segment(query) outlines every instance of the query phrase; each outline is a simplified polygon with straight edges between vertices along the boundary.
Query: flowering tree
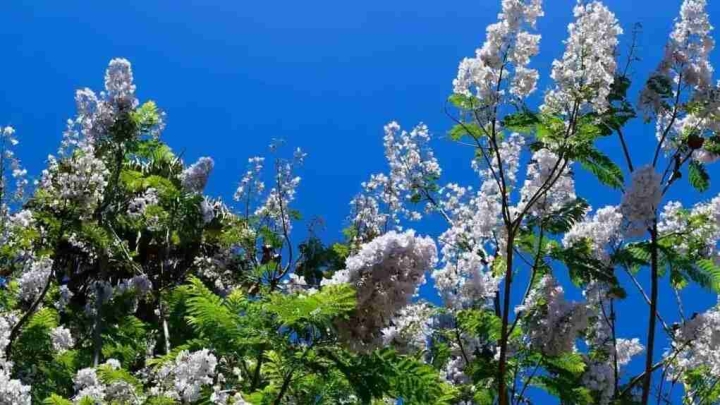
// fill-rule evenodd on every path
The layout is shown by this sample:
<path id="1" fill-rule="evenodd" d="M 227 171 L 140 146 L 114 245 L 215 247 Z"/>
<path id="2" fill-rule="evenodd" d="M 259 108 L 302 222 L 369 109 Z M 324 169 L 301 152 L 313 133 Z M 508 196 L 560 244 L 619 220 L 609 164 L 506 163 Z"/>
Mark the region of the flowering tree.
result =
<path id="1" fill-rule="evenodd" d="M 382 404 L 533 404 L 532 389 L 542 389 L 565 404 L 646 404 L 651 400 L 703 404 L 720 402 L 720 311 L 717 307 L 686 318 L 679 298 L 680 323 L 668 324 L 658 308 L 660 285 L 679 291 L 692 283 L 720 292 L 720 196 L 688 207 L 665 199 L 670 188 L 684 177 L 701 193 L 709 188 L 707 166 L 720 156 L 720 89 L 713 82 L 708 56 L 714 44 L 704 0 L 685 0 L 658 68 L 650 74 L 638 96 L 629 95 L 634 46 L 619 65 L 620 23 L 600 1 L 578 1 L 562 57 L 552 64 L 552 83 L 538 109 L 528 103 L 541 74 L 531 66 L 541 42 L 534 25 L 543 15 L 541 0 L 502 0 L 502 10 L 475 56 L 461 61 L 446 111 L 454 124 L 447 138 L 473 152 L 470 166 L 480 182 L 478 188 L 444 181 L 428 127 L 421 124 L 407 132 L 394 122 L 385 126 L 386 173 L 373 174 L 353 200 L 344 240 L 327 245 L 310 230 L 305 241 L 292 241 L 300 215 L 293 207 L 305 153 L 300 148 L 288 154 L 280 141 L 271 145 L 272 158 L 251 157 L 230 204 L 203 194 L 215 162 L 206 156 L 187 166 L 161 139 L 165 116 L 152 101 L 139 103 L 129 61 L 111 60 L 102 93 L 83 88 L 76 93 L 77 116 L 69 121 L 60 146 L 30 193 L 26 173 L 13 153 L 17 142 L 13 128 L 0 128 L 0 273 L 0 404 Z M 574 170 L 585 170 L 623 195 L 616 205 L 593 209 L 575 191 Z M 641 119 L 657 128 L 651 162 L 634 162 L 623 132 L 628 121 Z M 647 335 L 630 336 L 618 327 L 617 303 L 634 293 L 647 302 Z M 406 228 L 436 214 L 447 227 L 433 238 Z M 617 164 L 596 145 L 600 138 L 616 138 L 625 158 Z M 417 299 L 417 290 L 431 276 L 438 304 Z M 626 369 L 634 357 L 644 360 L 643 372 L 633 375 Z M 565 298 L 568 288 L 581 288 L 584 300 L 575 302 Z M 649 293 L 635 276 L 641 271 L 650 274 Z"/>

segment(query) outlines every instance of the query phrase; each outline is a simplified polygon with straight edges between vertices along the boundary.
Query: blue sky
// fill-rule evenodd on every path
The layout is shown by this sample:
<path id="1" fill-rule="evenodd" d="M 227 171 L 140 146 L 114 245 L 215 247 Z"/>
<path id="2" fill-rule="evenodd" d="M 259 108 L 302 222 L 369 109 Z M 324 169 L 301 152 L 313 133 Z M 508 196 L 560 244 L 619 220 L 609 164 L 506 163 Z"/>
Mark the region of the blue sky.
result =
<path id="1" fill-rule="evenodd" d="M 471 152 L 442 138 L 452 124 L 442 111 L 460 58 L 471 56 L 484 39 L 484 27 L 495 20 L 500 0 L 448 1 L 410 0 L 346 2 L 315 0 L 307 2 L 206 0 L 202 1 L 31 1 L 17 0 L 0 2 L 0 37 L 4 46 L 0 66 L 0 125 L 14 125 L 22 144 L 18 153 L 33 174 L 39 174 L 47 154 L 55 151 L 67 118 L 74 116 L 73 92 L 80 87 L 101 88 L 105 66 L 112 57 L 123 56 L 132 61 L 140 99 L 153 99 L 169 114 L 164 139 L 190 161 L 200 156 L 212 156 L 217 163 L 208 191 L 229 200 L 250 156 L 265 154 L 271 138 L 284 138 L 291 146 L 300 146 L 309 153 L 296 206 L 308 217 L 320 214 L 327 222 L 324 239 L 339 238 L 350 200 L 368 175 L 385 169 L 382 146 L 382 125 L 393 119 L 408 128 L 423 120 L 437 136 L 436 146 L 447 180 L 471 185 L 476 180 L 469 168 Z M 681 0 L 609 0 L 605 3 L 616 13 L 627 33 L 621 38 L 626 46 L 633 23 L 643 23 L 640 45 L 641 62 L 635 65 L 635 83 L 641 83 L 661 58 L 664 44 L 680 6 Z M 539 21 L 542 54 L 532 63 L 544 73 L 562 53 L 567 24 L 571 21 L 573 0 L 546 0 L 546 16 Z M 649 161 L 654 143 L 653 126 L 634 124 L 626 132 L 638 166 Z M 587 197 L 595 207 L 619 203 L 620 194 L 599 187 L 589 175 L 578 171 L 578 193 Z M 630 298 L 620 323 L 629 331 L 642 336 L 647 312 L 641 300 Z M 687 293 L 689 310 L 708 306 L 715 299 L 693 290 Z M 671 198 L 691 203 L 699 198 L 684 184 L 674 188 Z M 668 319 L 676 319 L 671 296 L 664 290 L 660 304 Z M 603 141 L 601 146 L 614 157 L 621 158 L 616 138 Z M 709 12 L 720 25 L 720 3 L 711 1 Z M 720 188 L 715 182 L 704 199 L 717 194 Z M 546 75 L 540 83 L 540 90 L 550 85 Z M 720 67 L 717 51 L 712 61 Z M 717 178 L 717 166 L 710 171 Z"/>

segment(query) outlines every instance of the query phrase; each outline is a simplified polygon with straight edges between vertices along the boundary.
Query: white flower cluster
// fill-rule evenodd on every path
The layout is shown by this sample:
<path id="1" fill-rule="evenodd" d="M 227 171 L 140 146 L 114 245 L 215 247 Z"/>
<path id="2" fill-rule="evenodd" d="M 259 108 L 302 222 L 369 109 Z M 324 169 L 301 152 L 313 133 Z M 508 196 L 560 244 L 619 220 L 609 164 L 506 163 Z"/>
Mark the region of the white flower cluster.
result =
<path id="1" fill-rule="evenodd" d="M 49 156 L 48 168 L 43 171 L 40 183 L 40 188 L 49 194 L 47 202 L 52 208 L 67 209 L 76 208 L 81 218 L 89 217 L 102 199 L 109 173 L 103 161 L 95 156 L 95 150 L 91 145 L 86 145 L 66 161 L 67 165 L 61 165 L 53 156 Z"/>
<path id="2" fill-rule="evenodd" d="M 717 244 L 720 239 L 720 195 L 709 201 L 696 204 L 690 209 L 685 209 L 680 202 L 673 201 L 666 204 L 659 216 L 658 231 L 661 235 L 677 237 L 674 247 L 678 252 L 685 253 L 692 247 L 696 249 L 693 253 L 705 258 L 713 258 L 717 252 Z"/>
<path id="3" fill-rule="evenodd" d="M 427 126 L 421 123 L 409 132 L 402 130 L 397 122 L 391 122 L 384 127 L 385 133 L 384 139 L 385 155 L 390 168 L 389 181 L 392 185 L 393 189 L 400 193 L 400 199 L 409 199 L 420 190 L 427 190 L 430 185 L 440 177 L 442 171 L 436 158 L 429 144 L 431 137 Z M 419 219 L 419 213 L 411 213 L 412 219 Z"/>
<path id="4" fill-rule="evenodd" d="M 222 294 L 228 294 L 234 287 L 233 272 L 227 268 L 227 261 L 230 259 L 222 252 L 211 257 L 205 256 L 197 256 L 194 260 L 193 265 L 197 270 L 197 274 L 212 283 L 217 290 Z"/>
<path id="5" fill-rule="evenodd" d="M 352 223 L 358 234 L 358 239 L 363 240 L 370 240 L 374 237 L 383 233 L 388 222 L 389 215 L 381 212 L 380 204 L 376 198 L 370 195 L 360 193 L 350 203 L 352 209 L 351 212 Z"/>
<path id="6" fill-rule="evenodd" d="M 180 175 L 181 186 L 187 191 L 193 193 L 201 193 L 205 188 L 210 174 L 214 167 L 214 162 L 212 158 L 208 157 L 200 157 L 198 161 L 187 168 Z"/>
<path id="7" fill-rule="evenodd" d="M 61 353 L 62 352 L 72 349 L 75 343 L 75 341 L 69 329 L 59 326 L 50 331 L 50 335 L 53 347 L 54 350 Z"/>
<path id="8" fill-rule="evenodd" d="M 0 211 L 0 244 L 16 248 L 16 255 L 18 259 L 26 259 L 33 256 L 34 253 L 31 247 L 19 242 L 18 237 L 22 235 L 24 231 L 32 227 L 35 223 L 35 219 L 31 210 L 23 209 L 9 216 L 4 215 Z M 0 207 L 3 212 L 7 214 L 8 210 Z"/>
<path id="9" fill-rule="evenodd" d="M 566 204 L 576 199 L 574 181 L 569 166 L 569 162 L 562 160 L 554 153 L 546 149 L 542 149 L 532 154 L 532 161 L 528 164 L 527 175 L 524 184 L 520 191 L 520 201 L 516 210 L 521 211 L 527 209 L 530 214 L 536 216 L 542 216 L 561 208 Z"/>
<path id="10" fill-rule="evenodd" d="M 543 16 L 542 0 L 502 0 L 502 12 L 498 16 L 498 22 L 488 26 L 486 32 L 486 40 L 482 47 L 476 50 L 476 58 L 465 58 L 459 65 L 457 78 L 453 81 L 454 93 L 469 96 L 475 95 L 480 103 L 479 108 L 495 105 L 500 103 L 506 92 L 500 85 L 503 80 L 510 83 L 510 94 L 519 98 L 524 98 L 534 92 L 539 75 L 537 71 L 527 67 L 530 61 L 539 51 L 540 35 L 531 34 L 527 29 L 534 28 L 537 18 Z"/>
<path id="11" fill-rule="evenodd" d="M 67 126 L 59 152 L 61 156 L 69 155 L 74 147 L 86 147 L 109 135 L 110 129 L 121 115 L 129 112 L 137 106 L 138 102 L 135 96 L 136 87 L 133 82 L 133 76 L 130 63 L 125 59 L 118 58 L 111 60 L 105 75 L 105 90 L 98 96 L 91 90 L 87 88 L 78 90 L 75 97 L 77 110 L 77 117 L 73 120 L 68 120 Z"/>
<path id="12" fill-rule="evenodd" d="M 656 80 L 663 78 L 665 82 L 675 85 L 686 84 L 701 92 L 705 92 L 712 84 L 713 68 L 709 60 L 710 53 L 714 47 L 715 41 L 710 35 L 712 29 L 706 9 L 707 5 L 707 0 L 685 0 L 682 4 L 679 17 L 676 22 L 665 50 L 665 54 L 656 71 L 641 95 L 641 104 L 648 113 L 652 112 L 662 117 L 668 113 L 657 90 Z"/>
<path id="13" fill-rule="evenodd" d="M 481 190 L 466 202 L 466 198 L 472 190 L 452 184 L 445 187 L 441 192 L 443 198 L 441 204 L 443 209 L 452 219 L 452 225 L 439 238 L 441 246 L 443 267 L 434 271 L 432 276 L 435 281 L 435 287 L 443 299 L 446 306 L 458 309 L 482 304 L 493 297 L 502 279 L 493 275 L 489 267 L 493 258 L 485 254 L 485 246 L 494 242 L 497 235 L 494 233 L 500 223 L 501 207 L 499 190 L 494 180 L 484 180 Z"/>
<path id="14" fill-rule="evenodd" d="M 0 360 L 0 405 L 31 405 L 31 387 L 27 385 L 23 385 L 21 381 L 16 379 L 12 379 L 11 372 L 13 363 L 4 360 Z"/>
<path id="15" fill-rule="evenodd" d="M 27 228 L 31 227 L 35 222 L 32 211 L 30 210 L 24 209 L 19 211 L 12 215 L 9 219 L 9 226 L 19 228 L 17 229 Z"/>
<path id="16" fill-rule="evenodd" d="M 628 235 L 633 236 L 641 235 L 651 224 L 654 219 L 662 199 L 662 192 L 661 177 L 652 166 L 647 165 L 637 169 L 633 172 L 631 186 L 625 191 L 620 208 L 624 217 L 629 224 Z"/>
<path id="17" fill-rule="evenodd" d="M 143 297 L 151 293 L 153 286 L 151 281 L 146 274 L 140 274 L 128 279 L 125 279 L 120 282 L 114 290 L 114 295 L 121 294 L 127 291 L 131 291 L 141 297 Z"/>
<path id="18" fill-rule="evenodd" d="M 409 305 L 398 312 L 391 320 L 391 325 L 381 330 L 384 346 L 392 345 L 402 351 L 424 351 L 427 346 L 427 342 L 432 331 L 431 326 L 431 322 L 434 311 L 432 307 L 422 302 Z"/>
<path id="19" fill-rule="evenodd" d="M 242 178 L 234 195 L 235 202 L 245 201 L 248 205 L 253 197 L 253 194 L 258 195 L 263 193 L 265 188 L 265 184 L 260 178 L 264 165 L 265 158 L 261 157 L 253 157 L 248 160 L 248 168 L 246 173 Z"/>
<path id="20" fill-rule="evenodd" d="M 465 369 L 468 365 L 464 358 L 458 345 L 453 343 L 452 348 L 454 352 L 450 359 L 441 372 L 442 378 L 449 383 L 455 385 L 460 385 L 469 383 L 471 380 L 465 373 Z"/>
<path id="21" fill-rule="evenodd" d="M 400 230 L 400 215 L 412 221 L 420 220 L 423 216 L 419 211 L 407 208 L 407 203 L 421 201 L 427 199 L 433 185 L 441 175 L 442 171 L 432 149 L 429 146 L 431 136 L 426 125 L 420 124 L 409 132 L 402 130 L 397 122 L 391 122 L 384 127 L 384 139 L 385 155 L 390 169 L 389 174 L 373 174 L 369 181 L 362 183 L 363 193 L 355 197 L 351 203 L 352 209 L 351 221 L 358 232 L 357 238 L 361 242 L 369 240 L 383 232 L 390 223 Z"/>
<path id="22" fill-rule="evenodd" d="M 470 307 L 485 303 L 494 296 L 502 279 L 492 274 L 490 267 L 493 258 L 485 253 L 487 247 L 496 246 L 503 243 L 503 235 L 495 234 L 500 224 L 502 209 L 500 188 L 494 176 L 499 173 L 499 168 L 502 163 L 507 188 L 511 188 L 517 180 L 517 174 L 520 164 L 520 155 L 525 141 L 523 137 L 514 133 L 500 144 L 498 150 L 500 157 L 492 156 L 491 167 L 483 168 L 477 159 L 472 162 L 473 169 L 477 171 L 484 180 L 479 191 L 471 196 L 472 190 L 451 183 L 441 190 L 441 209 L 451 217 L 452 225 L 439 238 L 441 246 L 443 267 L 434 271 L 432 276 L 435 281 L 435 287 L 448 307 L 455 308 Z"/>
<path id="23" fill-rule="evenodd" d="M 94 404 L 116 403 L 120 404 L 137 405 L 143 403 L 143 398 L 137 395 L 135 388 L 132 384 L 121 380 L 117 380 L 106 384 L 101 381 L 95 368 L 86 368 L 78 371 L 73 379 L 77 393 L 73 399 L 76 404 L 88 402 Z M 102 369 L 119 370 L 121 366 L 120 362 L 115 359 L 109 359 L 97 369 Z"/>
<path id="24" fill-rule="evenodd" d="M 73 379 L 77 393 L 75 397 L 73 398 L 76 403 L 80 403 L 82 401 L 90 401 L 94 404 L 102 404 L 105 398 L 105 387 L 98 378 L 96 370 L 93 368 L 86 368 L 78 371 Z"/>
<path id="25" fill-rule="evenodd" d="M 555 82 L 555 88 L 546 93 L 544 109 L 556 113 L 570 114 L 575 106 L 582 110 L 590 110 L 601 113 L 607 109 L 609 96 L 617 65 L 615 58 L 615 51 L 618 44 L 618 35 L 622 34 L 622 30 L 614 14 L 599 1 L 586 2 L 579 0 L 574 10 L 575 22 L 568 26 L 569 36 L 565 42 L 566 48 L 562 60 L 554 60 L 551 76 Z"/>
<path id="26" fill-rule="evenodd" d="M 294 176 L 293 172 L 296 167 L 303 164 L 306 154 L 298 148 L 295 152 L 292 160 L 284 160 L 278 159 L 276 163 L 275 186 L 270 191 L 263 205 L 259 207 L 255 212 L 256 216 L 270 219 L 278 229 L 281 229 L 288 233 L 292 230 L 292 224 L 289 205 L 293 202 L 296 196 L 296 191 L 302 179 L 298 176 Z"/>
<path id="27" fill-rule="evenodd" d="M 414 231 L 410 230 L 403 233 L 389 232 L 362 246 L 359 252 L 346 260 L 346 269 L 336 272 L 331 280 L 323 280 L 323 285 L 350 283 L 357 289 L 357 307 L 355 313 L 340 329 L 341 333 L 349 335 L 347 341 L 360 350 L 364 345 L 377 343 L 380 331 L 394 314 L 407 305 L 419 286 L 425 282 L 425 272 L 434 267 L 437 260 L 437 249 L 433 240 L 428 237 L 417 237 Z"/>
<path id="28" fill-rule="evenodd" d="M 705 369 L 707 374 L 715 376 L 720 375 L 720 310 L 714 308 L 704 313 L 698 314 L 684 323 L 675 333 L 670 353 L 679 351 L 678 355 L 668 367 L 668 380 L 676 380 L 681 378 L 681 374 L 685 371 L 701 368 Z"/>
<path id="29" fill-rule="evenodd" d="M 15 313 L 8 312 L 0 314 L 0 405 L 31 405 L 31 387 L 27 385 L 23 385 L 20 380 L 12 379 L 12 373 L 13 363 L 4 358 L 6 348 L 9 343 L 9 338 L 12 328 L 18 321 L 19 317 Z"/>
<path id="30" fill-rule="evenodd" d="M 4 127 L 0 127 L 0 154 L 3 164 L 8 166 L 0 167 L 0 189 L 2 192 L 0 195 L 0 208 L 4 217 L 8 212 L 8 203 L 13 200 L 20 200 L 24 195 L 25 190 L 28 184 L 27 175 L 27 170 L 23 169 L 12 148 L 18 144 L 14 128 L 8 126 Z M 11 194 L 5 173 L 6 169 L 15 182 L 15 188 Z"/>
<path id="31" fill-rule="evenodd" d="M 4 351 L 9 343 L 9 337 L 11 333 L 13 326 L 18 322 L 19 318 L 16 313 L 10 312 L 0 313 L 0 357 L 4 356 Z"/>
<path id="32" fill-rule="evenodd" d="M 105 95 L 110 103 L 115 106 L 122 109 L 131 109 L 136 107 L 138 102 L 135 96 L 136 87 L 133 83 L 133 75 L 131 65 L 128 60 L 121 58 L 116 58 L 111 60 L 105 75 L 105 87 L 106 93 Z"/>
<path id="33" fill-rule="evenodd" d="M 221 202 L 213 202 L 208 197 L 204 197 L 199 206 L 199 210 L 202 218 L 203 224 L 207 224 L 211 222 L 215 217 L 215 209 L 221 206 Z"/>
<path id="34" fill-rule="evenodd" d="M 127 212 L 128 216 L 135 219 L 139 218 L 143 216 L 148 206 L 157 205 L 159 202 L 157 191 L 155 188 L 149 188 L 143 192 L 143 194 L 134 198 L 129 202 Z"/>
<path id="35" fill-rule="evenodd" d="M 583 386 L 591 390 L 599 393 L 599 405 L 606 405 L 610 404 L 615 393 L 615 383 L 616 379 L 615 372 L 615 358 L 612 357 L 606 361 L 591 361 L 588 366 L 582 379 Z M 638 339 L 617 339 L 617 351 L 616 353 L 618 370 L 630 363 L 631 359 L 644 351 L 644 346 L 640 344 Z M 620 369 L 617 373 L 620 374 Z"/>
<path id="36" fill-rule="evenodd" d="M 241 393 L 236 393 L 232 396 L 230 392 L 225 391 L 221 391 L 216 385 L 215 390 L 211 396 L 210 400 L 213 404 L 218 405 L 252 405 L 251 403 L 246 401 L 243 397 Z"/>
<path id="37" fill-rule="evenodd" d="M 53 260 L 49 258 L 41 258 L 35 260 L 29 261 L 26 265 L 24 270 L 18 281 L 19 287 L 19 298 L 24 301 L 34 301 L 44 288 L 52 272 Z"/>
<path id="38" fill-rule="evenodd" d="M 579 334 L 588 327 L 588 313 L 587 308 L 584 304 L 565 301 L 563 289 L 552 276 L 546 275 L 541 279 L 527 298 L 524 304 L 516 308 L 516 313 L 523 313 L 523 321 L 529 342 L 532 347 L 541 351 L 547 356 L 557 356 L 563 353 L 572 352 L 575 347 L 575 342 Z"/>
<path id="39" fill-rule="evenodd" d="M 175 400 L 190 403 L 198 400 L 200 396 L 202 388 L 213 384 L 217 362 L 216 357 L 206 349 L 194 352 L 184 351 L 180 352 L 174 361 L 163 366 L 156 373 L 156 378 L 157 386 L 153 388 L 153 394 L 165 396 Z"/>
<path id="40" fill-rule="evenodd" d="M 589 243 L 595 258 L 604 262 L 608 262 L 610 258 L 608 248 L 619 242 L 619 232 L 623 222 L 623 216 L 618 206 L 607 206 L 596 211 L 595 215 L 591 218 L 588 216 L 582 221 L 575 224 L 565 235 L 562 242 L 564 247 L 569 247 L 576 243 L 584 241 Z"/>
<path id="41" fill-rule="evenodd" d="M 593 321 L 586 334 L 586 342 L 591 350 L 595 353 L 595 357 L 586 359 L 587 367 L 582 380 L 583 385 L 590 390 L 598 393 L 600 405 L 608 405 L 615 393 L 616 372 L 615 368 L 617 364 L 617 377 L 621 376 L 623 367 L 629 364 L 633 357 L 643 352 L 644 348 L 636 338 L 631 340 L 613 337 L 611 319 L 609 319 L 609 290 L 605 284 L 598 282 L 591 282 L 585 289 L 584 294 L 587 300 L 587 305 Z"/>
<path id="42" fill-rule="evenodd" d="M 317 289 L 309 285 L 303 276 L 300 276 L 294 273 L 289 275 L 287 279 L 282 282 L 286 292 L 290 294 L 296 294 L 311 295 L 316 293 Z"/>
<path id="43" fill-rule="evenodd" d="M 63 311 L 67 306 L 70 302 L 71 299 L 74 295 L 67 285 L 61 285 L 59 288 L 59 298 L 55 305 L 58 310 Z"/>
<path id="44" fill-rule="evenodd" d="M 508 138 L 502 141 L 498 147 L 497 153 L 492 153 L 489 157 L 491 165 L 487 167 L 487 161 L 483 158 L 478 157 L 472 161 L 472 167 L 481 177 L 488 184 L 483 186 L 487 192 L 492 192 L 494 195 L 500 193 L 499 184 L 503 182 L 500 178 L 500 167 L 505 178 L 505 186 L 510 189 L 517 182 L 517 175 L 520 165 L 520 160 L 522 149 L 525 144 L 525 138 L 521 135 L 517 133 L 512 133 Z"/>

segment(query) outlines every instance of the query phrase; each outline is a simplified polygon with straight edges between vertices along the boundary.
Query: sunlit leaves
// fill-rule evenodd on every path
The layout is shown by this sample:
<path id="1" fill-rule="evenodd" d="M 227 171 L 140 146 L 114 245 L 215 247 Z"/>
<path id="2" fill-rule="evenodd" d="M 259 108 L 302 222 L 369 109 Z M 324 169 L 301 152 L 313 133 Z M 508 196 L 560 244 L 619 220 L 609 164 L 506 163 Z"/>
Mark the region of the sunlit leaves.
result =
<path id="1" fill-rule="evenodd" d="M 704 165 L 694 160 L 690 162 L 688 170 L 689 174 L 688 178 L 691 185 L 697 190 L 701 192 L 708 191 L 710 184 L 710 177 Z"/>

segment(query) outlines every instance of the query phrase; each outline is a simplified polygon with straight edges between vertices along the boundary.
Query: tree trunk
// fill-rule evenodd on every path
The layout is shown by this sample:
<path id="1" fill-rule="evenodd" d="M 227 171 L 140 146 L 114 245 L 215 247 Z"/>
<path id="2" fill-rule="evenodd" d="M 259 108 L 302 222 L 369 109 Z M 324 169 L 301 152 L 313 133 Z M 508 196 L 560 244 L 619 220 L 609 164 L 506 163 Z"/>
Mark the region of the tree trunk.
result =
<path id="1" fill-rule="evenodd" d="M 659 263 L 658 265 L 657 224 L 657 220 L 655 220 L 651 233 L 651 288 L 650 307 L 647 346 L 645 373 L 642 395 L 642 404 L 647 405 L 648 403 L 652 386 L 653 362 L 656 325 L 656 318 L 658 299 L 658 289 L 659 279 L 658 272 Z"/>
<path id="2" fill-rule="evenodd" d="M 500 354 L 498 370 L 498 385 L 499 405 L 508 405 L 509 401 L 506 382 L 507 364 L 507 352 L 509 336 L 508 337 L 509 323 L 509 316 L 513 261 L 513 238 L 510 234 L 507 241 L 506 262 L 506 267 L 502 316 L 502 325 L 500 347 Z"/>

